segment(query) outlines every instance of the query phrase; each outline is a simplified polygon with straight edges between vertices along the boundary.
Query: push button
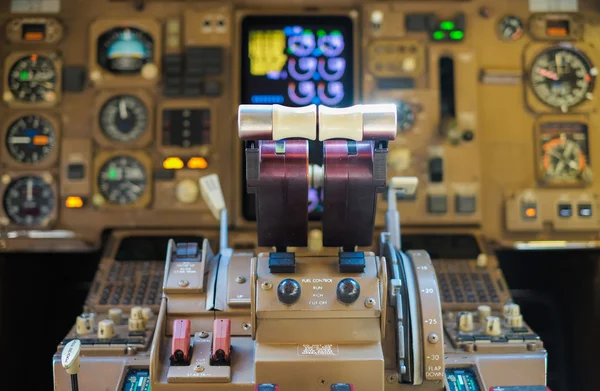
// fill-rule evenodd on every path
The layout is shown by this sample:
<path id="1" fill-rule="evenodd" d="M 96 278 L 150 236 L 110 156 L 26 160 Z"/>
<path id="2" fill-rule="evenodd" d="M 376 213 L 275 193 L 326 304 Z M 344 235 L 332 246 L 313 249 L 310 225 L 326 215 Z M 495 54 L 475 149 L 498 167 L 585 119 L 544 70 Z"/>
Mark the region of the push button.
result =
<path id="1" fill-rule="evenodd" d="M 526 220 L 533 220 L 537 218 L 537 203 L 533 202 L 523 202 L 521 207 L 522 213 L 522 218 Z"/>
<path id="2" fill-rule="evenodd" d="M 456 212 L 462 214 L 471 214 L 475 213 L 476 209 L 476 196 L 472 196 L 456 195 L 455 202 Z"/>
<path id="3" fill-rule="evenodd" d="M 447 195 L 428 195 L 427 200 L 427 208 L 429 213 L 436 214 L 443 214 L 447 213 Z"/>
<path id="4" fill-rule="evenodd" d="M 430 182 L 435 183 L 443 182 L 443 159 L 440 157 L 434 157 L 429 160 L 428 168 L 429 172 L 429 178 Z"/>
<path id="5" fill-rule="evenodd" d="M 69 164 L 67 168 L 67 175 L 68 179 L 73 180 L 79 180 L 84 179 L 85 175 L 85 166 L 82 164 Z"/>
<path id="6" fill-rule="evenodd" d="M 578 207 L 578 213 L 580 217 L 591 217 L 592 215 L 592 205 L 590 204 L 579 204 Z"/>

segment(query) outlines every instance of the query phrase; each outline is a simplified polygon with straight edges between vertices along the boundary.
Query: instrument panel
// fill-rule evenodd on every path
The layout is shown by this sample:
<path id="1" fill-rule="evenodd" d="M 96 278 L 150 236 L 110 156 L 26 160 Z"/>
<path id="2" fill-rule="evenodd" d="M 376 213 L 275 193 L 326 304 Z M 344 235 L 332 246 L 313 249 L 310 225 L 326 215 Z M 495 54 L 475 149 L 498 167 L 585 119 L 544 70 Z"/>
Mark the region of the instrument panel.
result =
<path id="1" fill-rule="evenodd" d="M 3 69 L 0 132 L 1 234 L 12 238 L 6 250 L 21 250 L 30 247 L 51 248 L 53 239 L 96 248 L 104 231 L 125 227 L 194 228 L 217 231 L 218 224 L 199 194 L 198 179 L 211 173 L 219 174 L 229 212 L 232 242 L 246 243 L 255 225 L 254 202 L 245 189 L 242 146 L 236 137 L 237 106 L 243 102 L 300 106 L 317 103 L 339 108 L 358 103 L 396 103 L 398 124 L 397 139 L 389 143 L 388 176 L 418 176 L 421 184 L 417 196 L 399 203 L 404 228 L 435 231 L 440 225 L 456 230 L 477 229 L 490 241 L 514 247 L 559 240 L 586 244 L 597 241 L 600 222 L 595 211 L 600 188 L 593 175 L 600 158 L 595 148 L 593 129 L 600 124 L 596 97 L 600 36 L 600 11 L 581 0 L 557 10 L 551 1 L 536 2 L 476 0 L 468 2 L 336 1 L 327 6 L 307 0 L 296 6 L 265 0 L 261 9 L 232 2 L 147 1 L 136 8 L 132 2 L 94 1 L 82 8 L 67 0 L 43 13 L 20 8 L 15 0 L 0 7 L 0 28 L 6 32 L 6 43 L 0 47 Z M 308 193 L 312 229 L 319 227 L 322 191 L 317 184 Z M 377 227 L 384 228 L 385 195 L 378 202 Z M 313 168 L 323 163 L 318 151 L 309 157 Z"/>

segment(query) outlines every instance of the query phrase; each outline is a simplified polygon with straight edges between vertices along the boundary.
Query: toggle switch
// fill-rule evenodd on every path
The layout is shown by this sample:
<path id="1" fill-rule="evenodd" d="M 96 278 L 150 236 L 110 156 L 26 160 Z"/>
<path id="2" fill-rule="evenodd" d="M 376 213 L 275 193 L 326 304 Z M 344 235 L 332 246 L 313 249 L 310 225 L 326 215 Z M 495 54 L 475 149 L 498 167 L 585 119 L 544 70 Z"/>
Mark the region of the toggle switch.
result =
<path id="1" fill-rule="evenodd" d="M 227 319 L 216 319 L 213 324 L 213 341 L 210 362 L 211 365 L 216 366 L 226 366 L 230 365 L 231 335 L 231 321 Z"/>
<path id="2" fill-rule="evenodd" d="M 190 335 L 191 324 L 190 320 L 177 319 L 173 321 L 173 336 L 170 360 L 172 365 L 182 366 L 189 365 L 191 357 Z"/>

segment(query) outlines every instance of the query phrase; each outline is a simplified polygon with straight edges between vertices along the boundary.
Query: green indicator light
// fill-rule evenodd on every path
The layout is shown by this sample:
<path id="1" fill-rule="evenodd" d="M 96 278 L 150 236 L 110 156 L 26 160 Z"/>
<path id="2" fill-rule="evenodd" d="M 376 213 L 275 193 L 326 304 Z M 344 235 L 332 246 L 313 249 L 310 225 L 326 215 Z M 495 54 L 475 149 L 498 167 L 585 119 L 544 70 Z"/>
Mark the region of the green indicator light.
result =
<path id="1" fill-rule="evenodd" d="M 29 78 L 29 73 L 26 71 L 22 71 L 20 75 L 20 79 L 23 81 L 28 80 Z"/>
<path id="2" fill-rule="evenodd" d="M 114 180 L 117 179 L 118 175 L 118 173 L 117 169 L 113 168 L 110 168 L 108 172 L 108 177 L 110 180 Z"/>
<path id="3" fill-rule="evenodd" d="M 459 30 L 455 30 L 455 31 L 450 32 L 450 38 L 454 40 L 461 40 L 464 38 L 464 34 L 463 32 Z"/>
<path id="4" fill-rule="evenodd" d="M 318 37 L 325 36 L 326 34 L 326 33 L 323 29 L 319 29 L 321 30 L 318 30 L 316 34 L 317 34 Z"/>
<path id="5" fill-rule="evenodd" d="M 433 34 L 434 41 L 435 40 L 441 40 L 445 38 L 445 33 L 442 31 L 435 31 Z"/>
<path id="6" fill-rule="evenodd" d="M 330 35 L 339 35 L 341 36 L 342 34 L 340 30 L 334 30 L 332 31 L 331 31 Z"/>
<path id="7" fill-rule="evenodd" d="M 449 31 L 454 29 L 455 27 L 455 26 L 454 22 L 450 21 L 444 21 L 442 22 L 441 22 L 440 26 L 442 30 L 446 30 Z"/>

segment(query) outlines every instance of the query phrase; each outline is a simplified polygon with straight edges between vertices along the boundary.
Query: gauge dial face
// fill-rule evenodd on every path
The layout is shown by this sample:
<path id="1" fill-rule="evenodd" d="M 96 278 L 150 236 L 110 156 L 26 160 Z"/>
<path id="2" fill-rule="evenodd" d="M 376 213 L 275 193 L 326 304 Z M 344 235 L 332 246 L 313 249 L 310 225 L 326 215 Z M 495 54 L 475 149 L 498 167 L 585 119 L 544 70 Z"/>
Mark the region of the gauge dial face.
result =
<path id="1" fill-rule="evenodd" d="M 556 184 L 575 183 L 591 180 L 591 171 L 589 167 L 589 162 L 587 138 L 587 126 L 583 124 L 569 123 L 551 123 L 542 125 L 541 154 L 541 163 L 543 176 L 543 180 L 548 183 Z"/>
<path id="2" fill-rule="evenodd" d="M 15 224 L 26 226 L 35 226 L 42 225 L 46 219 L 50 216 L 55 207 L 54 192 L 50 185 L 45 182 L 42 178 L 35 176 L 26 176 L 18 179 L 9 184 L 5 191 L 3 203 L 7 217 Z"/>
<path id="3" fill-rule="evenodd" d="M 33 103 L 53 100 L 57 86 L 57 76 L 55 67 L 52 61 L 47 57 L 34 54 L 29 56 L 21 58 L 14 64 L 10 70 L 8 80 L 9 89 L 17 101 Z"/>
<path id="4" fill-rule="evenodd" d="M 598 71 L 582 53 L 570 48 L 556 47 L 543 52 L 535 58 L 531 70 L 531 79 L 533 91 L 541 101 L 552 107 L 559 108 L 566 113 L 569 108 L 578 105 L 587 99 L 591 99 L 596 76 Z"/>
<path id="5" fill-rule="evenodd" d="M 524 29 L 523 22 L 518 17 L 509 15 L 504 17 L 500 22 L 498 26 L 498 31 L 500 36 L 502 40 L 511 41 L 517 40 L 522 37 L 524 33 Z"/>
<path id="6" fill-rule="evenodd" d="M 54 130 L 50 122 L 42 117 L 35 115 L 25 116 L 12 123 L 7 131 L 6 138 L 6 146 L 9 153 L 12 158 L 21 163 L 38 163 L 45 159 L 51 152 L 55 145 L 55 135 Z"/>
<path id="7" fill-rule="evenodd" d="M 110 72 L 118 74 L 136 74 L 140 72 L 143 66 L 153 61 L 154 51 L 154 45 L 153 38 L 147 33 L 136 28 L 123 28 L 119 27 L 110 30 L 101 35 L 98 40 L 97 45 L 98 54 L 97 55 L 99 65 Z"/>
<path id="8" fill-rule="evenodd" d="M 112 98 L 105 103 L 100 112 L 100 127 L 103 134 L 114 141 L 129 142 L 136 140 L 146 131 L 148 124 L 148 111 L 145 105 L 139 98 L 129 95 L 120 95 Z"/>
<path id="9" fill-rule="evenodd" d="M 397 105 L 397 118 L 398 130 L 401 132 L 410 130 L 413 126 L 415 122 L 415 115 L 414 111 L 410 105 L 404 102 L 398 102 Z"/>
<path id="10" fill-rule="evenodd" d="M 97 180 L 100 193 L 110 204 L 121 205 L 129 205 L 134 203 L 139 200 L 146 190 L 148 183 L 148 179 L 146 170 L 140 161 L 133 157 L 129 156 L 118 156 L 110 159 L 100 169 Z"/>

